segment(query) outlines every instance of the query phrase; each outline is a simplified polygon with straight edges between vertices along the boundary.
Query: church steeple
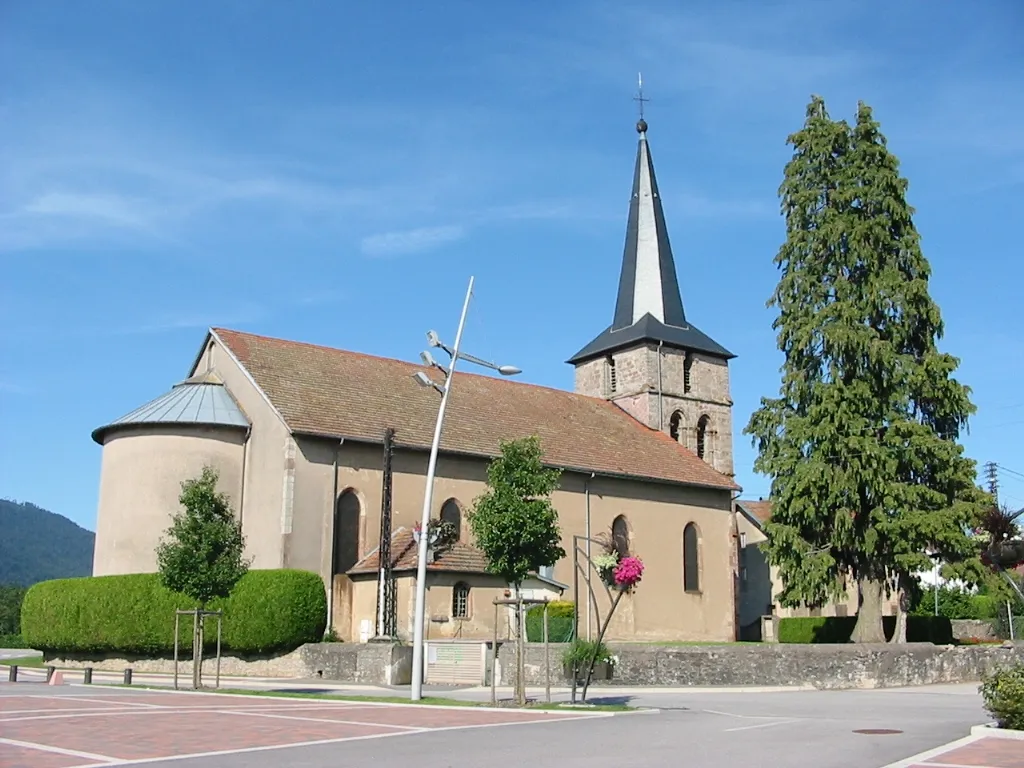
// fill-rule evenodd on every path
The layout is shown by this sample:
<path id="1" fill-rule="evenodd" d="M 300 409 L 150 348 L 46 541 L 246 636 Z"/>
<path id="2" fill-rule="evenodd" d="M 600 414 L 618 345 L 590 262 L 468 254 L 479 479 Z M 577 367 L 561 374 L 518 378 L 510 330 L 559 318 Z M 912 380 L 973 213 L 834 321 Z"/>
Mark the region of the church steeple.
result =
<path id="1" fill-rule="evenodd" d="M 664 324 L 685 328 L 686 321 L 661 199 L 646 134 L 647 122 L 641 118 L 637 125 L 639 138 L 618 294 L 612 329 L 621 330 L 634 324 L 648 314 Z"/>
<path id="2" fill-rule="evenodd" d="M 733 358 L 733 354 L 689 323 L 686 319 L 660 193 L 658 187 L 647 135 L 648 123 L 641 117 L 637 124 L 639 136 L 617 299 L 612 324 L 567 362 L 576 364 L 625 346 L 647 341 L 703 352 L 726 359 Z"/>
<path id="3" fill-rule="evenodd" d="M 568 361 L 575 366 L 576 393 L 608 399 L 650 428 L 663 431 L 724 474 L 733 475 L 730 386 L 728 362 L 734 355 L 693 325 L 686 316 L 647 134 L 648 126 L 642 114 L 637 124 L 639 137 L 617 298 L 612 323 Z"/>

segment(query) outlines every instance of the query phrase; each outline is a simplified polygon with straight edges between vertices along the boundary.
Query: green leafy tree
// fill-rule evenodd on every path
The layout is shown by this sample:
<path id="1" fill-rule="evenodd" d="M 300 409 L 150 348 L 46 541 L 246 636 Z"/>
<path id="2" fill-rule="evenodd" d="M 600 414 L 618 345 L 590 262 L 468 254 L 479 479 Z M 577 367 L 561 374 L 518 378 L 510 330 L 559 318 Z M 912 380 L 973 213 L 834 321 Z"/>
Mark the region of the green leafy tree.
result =
<path id="1" fill-rule="evenodd" d="M 559 485 L 560 471 L 543 467 L 540 441 L 536 436 L 501 443 L 501 455 L 490 462 L 486 492 L 476 500 L 468 518 L 477 546 L 487 558 L 489 570 L 518 589 L 529 573 L 541 567 L 553 565 L 565 555 L 558 523 L 558 515 L 551 502 L 550 495 Z"/>
<path id="2" fill-rule="evenodd" d="M 886 584 L 894 581 L 901 596 L 909 591 L 911 573 L 931 568 L 930 550 L 952 563 L 975 554 L 968 532 L 984 508 L 988 496 L 975 486 L 975 467 L 956 440 L 973 410 L 968 389 L 953 378 L 959 360 L 936 348 L 944 329 L 940 314 L 927 289 L 931 269 L 923 254 L 905 195 L 907 185 L 869 107 L 860 103 L 855 126 L 831 119 L 821 98 L 812 96 L 803 128 L 787 139 L 794 148 L 780 191 L 788 237 L 774 260 L 782 275 L 769 304 L 780 311 L 774 325 L 784 360 L 779 398 L 764 398 L 746 428 L 760 452 L 754 468 L 772 478 L 773 513 L 765 549 L 769 562 L 780 567 L 783 605 L 818 604 L 841 596 L 847 576 L 856 580 L 860 604 L 854 642 L 885 642 L 881 618 Z"/>
<path id="3" fill-rule="evenodd" d="M 247 571 L 250 563 L 244 557 L 244 539 L 239 522 L 235 519 L 226 496 L 217 491 L 218 475 L 214 469 L 206 466 L 199 477 L 184 481 L 179 501 L 183 508 L 174 518 L 157 550 L 158 566 L 162 583 L 170 590 L 184 594 L 195 600 L 201 608 L 214 599 L 227 597 L 235 585 Z"/>
<path id="4" fill-rule="evenodd" d="M 19 635 L 21 630 L 20 623 L 21 608 L 27 588 L 19 585 L 0 585 L 0 636 L 12 636 Z"/>

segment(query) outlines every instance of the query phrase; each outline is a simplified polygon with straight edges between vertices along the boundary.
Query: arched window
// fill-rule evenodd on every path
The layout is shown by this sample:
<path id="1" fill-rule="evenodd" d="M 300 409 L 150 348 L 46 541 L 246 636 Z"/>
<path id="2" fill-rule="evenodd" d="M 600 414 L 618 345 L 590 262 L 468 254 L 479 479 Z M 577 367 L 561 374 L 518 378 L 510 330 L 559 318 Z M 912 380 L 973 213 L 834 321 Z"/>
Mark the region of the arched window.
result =
<path id="1" fill-rule="evenodd" d="M 680 411 L 675 411 L 670 418 L 670 437 L 678 443 L 680 440 L 681 428 L 683 415 Z"/>
<path id="2" fill-rule="evenodd" d="M 702 415 L 698 421 L 697 425 L 696 440 L 696 450 L 698 458 L 704 459 L 707 445 L 707 432 L 710 420 L 707 415 Z"/>
<path id="3" fill-rule="evenodd" d="M 452 605 L 452 617 L 464 619 L 470 616 L 470 586 L 464 582 L 457 582 L 453 588 Z"/>
<path id="4" fill-rule="evenodd" d="M 689 393 L 691 390 L 691 372 L 693 361 L 692 356 L 688 353 L 685 357 L 684 361 L 683 376 L 683 387 L 684 393 Z"/>
<path id="5" fill-rule="evenodd" d="M 609 392 L 614 393 L 617 389 L 617 377 L 615 361 L 613 357 L 609 355 L 606 359 L 608 370 L 608 380 Z"/>
<path id="6" fill-rule="evenodd" d="M 700 592 L 699 535 L 698 529 L 694 523 L 690 523 L 685 526 L 683 533 L 683 569 L 684 591 L 689 592 Z"/>
<path id="7" fill-rule="evenodd" d="M 627 521 L 624 515 L 619 515 L 614 520 L 612 526 L 612 542 L 615 549 L 621 558 L 629 555 L 629 530 Z"/>
<path id="8" fill-rule="evenodd" d="M 459 538 L 461 540 L 462 529 L 461 524 L 461 508 L 457 500 L 453 498 L 444 502 L 440 512 L 440 521 L 449 522 L 455 527 Z"/>
<path id="9" fill-rule="evenodd" d="M 357 495 L 352 489 L 348 489 L 339 496 L 336 503 L 333 539 L 333 559 L 332 574 L 344 574 L 359 560 L 360 540 L 361 504 Z"/>

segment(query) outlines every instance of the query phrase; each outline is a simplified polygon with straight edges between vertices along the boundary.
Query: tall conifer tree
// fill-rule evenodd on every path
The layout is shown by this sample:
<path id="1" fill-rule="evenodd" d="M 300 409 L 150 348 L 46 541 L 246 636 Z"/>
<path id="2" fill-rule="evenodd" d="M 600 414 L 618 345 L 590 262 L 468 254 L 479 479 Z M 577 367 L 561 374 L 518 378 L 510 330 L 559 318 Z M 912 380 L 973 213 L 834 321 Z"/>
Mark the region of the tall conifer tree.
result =
<path id="1" fill-rule="evenodd" d="M 788 139 L 795 149 L 779 191 L 788 235 L 775 260 L 782 274 L 769 305 L 780 309 L 774 325 L 785 359 L 779 398 L 765 398 L 746 429 L 760 450 L 755 469 L 772 477 L 773 514 L 768 527 L 767 558 L 782 572 L 784 604 L 819 604 L 842 595 L 848 578 L 857 581 L 860 605 L 854 641 L 884 642 L 881 617 L 887 583 L 904 592 L 914 571 L 930 568 L 929 550 L 953 561 L 971 555 L 967 529 L 984 509 L 986 497 L 974 484 L 975 463 L 964 457 L 957 439 L 973 409 L 967 388 L 952 378 L 959 361 L 936 348 L 943 331 L 940 312 L 928 293 L 929 270 L 905 195 L 907 186 L 868 106 L 860 104 L 855 127 L 829 118 L 822 98 L 812 97 L 803 128 Z"/>

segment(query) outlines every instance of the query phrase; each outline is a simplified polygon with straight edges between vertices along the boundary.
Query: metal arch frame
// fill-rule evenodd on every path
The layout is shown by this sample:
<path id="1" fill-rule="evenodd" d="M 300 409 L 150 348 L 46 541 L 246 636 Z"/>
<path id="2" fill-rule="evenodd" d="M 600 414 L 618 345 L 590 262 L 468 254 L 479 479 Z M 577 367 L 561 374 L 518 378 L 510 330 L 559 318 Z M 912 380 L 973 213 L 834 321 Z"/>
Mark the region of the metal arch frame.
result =
<path id="1" fill-rule="evenodd" d="M 573 554 L 574 576 L 573 582 L 574 598 L 574 628 L 578 639 L 580 578 L 581 571 L 585 576 L 584 564 L 580 562 L 580 554 L 584 558 L 586 568 L 597 572 L 592 556 L 586 549 L 580 546 L 581 542 L 597 544 L 602 548 L 606 546 L 606 542 L 594 537 L 579 535 L 573 535 Z M 600 610 L 593 586 L 593 579 L 585 578 L 589 599 L 592 606 L 597 625 L 601 626 Z M 577 700 L 577 684 L 579 668 L 577 662 L 574 661 L 572 670 L 571 703 L 575 704 Z M 613 597 L 612 589 L 601 579 L 599 579 L 612 605 L 610 613 L 614 611 L 618 601 L 625 592 L 621 591 Z M 589 685 L 589 679 L 585 685 L 583 691 L 584 699 Z M 602 639 L 603 633 L 599 632 L 598 639 Z"/>

